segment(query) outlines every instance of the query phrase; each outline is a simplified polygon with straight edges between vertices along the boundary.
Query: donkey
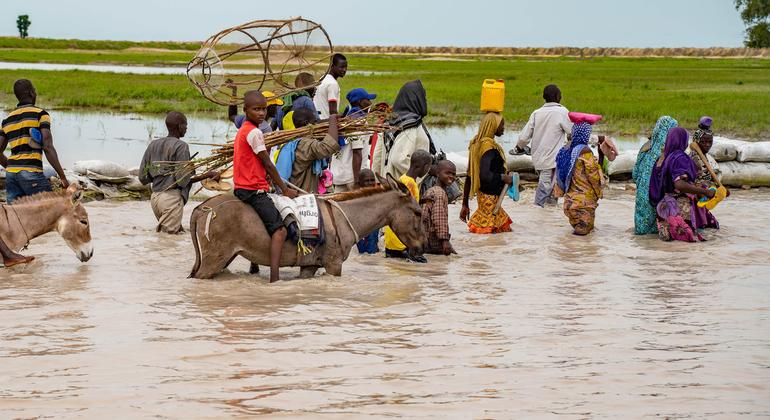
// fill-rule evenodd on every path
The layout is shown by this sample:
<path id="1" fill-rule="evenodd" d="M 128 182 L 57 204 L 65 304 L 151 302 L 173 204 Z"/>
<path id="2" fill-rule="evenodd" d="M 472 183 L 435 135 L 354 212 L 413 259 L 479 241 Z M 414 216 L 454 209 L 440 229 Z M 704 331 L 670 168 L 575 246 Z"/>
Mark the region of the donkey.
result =
<path id="1" fill-rule="evenodd" d="M 403 184 L 388 175 L 387 179 L 380 177 L 381 185 L 318 198 L 318 207 L 324 221 L 325 243 L 317 247 L 309 255 L 301 255 L 295 245 L 289 242 L 284 245 L 280 262 L 280 266 L 301 266 L 300 278 L 312 277 L 321 266 L 331 275 L 342 276 L 342 266 L 358 238 L 386 225 L 390 226 L 402 242 L 411 249 L 421 250 L 425 240 L 421 225 L 421 209 Z M 233 196 L 221 195 L 209 199 L 195 208 L 191 216 L 190 227 L 196 258 L 190 277 L 204 279 L 210 279 L 229 265 L 238 254 L 255 264 L 269 265 L 270 238 L 261 220 L 254 210 Z"/>
<path id="2" fill-rule="evenodd" d="M 26 245 L 33 239 L 46 233 L 56 230 L 66 243 L 75 253 L 80 262 L 87 262 L 93 254 L 88 216 L 86 211 L 81 202 L 82 192 L 76 184 L 72 183 L 66 190 L 58 192 L 46 192 L 16 199 L 12 205 L 2 205 L 0 212 L 0 234 L 10 249 L 18 251 Z"/>

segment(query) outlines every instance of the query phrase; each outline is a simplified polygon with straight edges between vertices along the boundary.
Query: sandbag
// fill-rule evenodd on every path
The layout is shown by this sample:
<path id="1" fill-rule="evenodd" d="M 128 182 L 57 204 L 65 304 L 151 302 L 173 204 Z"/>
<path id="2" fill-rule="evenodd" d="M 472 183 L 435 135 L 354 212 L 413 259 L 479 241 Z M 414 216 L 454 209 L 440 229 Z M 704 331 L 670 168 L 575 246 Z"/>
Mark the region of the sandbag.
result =
<path id="1" fill-rule="evenodd" d="M 739 148 L 746 144 L 750 144 L 749 142 L 730 139 L 722 137 L 714 137 L 712 148 L 709 150 L 708 154 L 712 155 L 717 162 L 722 162 L 733 161 L 737 159 Z"/>
<path id="2" fill-rule="evenodd" d="M 755 162 L 743 163 L 735 161 L 731 162 L 724 162 L 720 163 L 720 169 L 722 173 L 722 184 L 734 187 L 749 186 L 753 187 L 770 186 L 770 163 L 761 163 Z"/>
<path id="3" fill-rule="evenodd" d="M 742 162 L 770 162 L 770 142 L 749 142 L 738 147 L 737 156 L 737 161 Z"/>
<path id="4" fill-rule="evenodd" d="M 513 155 L 507 154 L 507 167 L 509 171 L 520 172 L 535 172 L 534 166 L 530 155 Z"/>
<path id="5" fill-rule="evenodd" d="M 455 164 L 457 173 L 467 173 L 468 165 L 467 167 L 468 159 L 467 154 L 458 153 L 454 152 L 446 153 L 446 159 L 453 162 Z"/>
<path id="6" fill-rule="evenodd" d="M 624 151 L 619 154 L 614 161 L 609 162 L 607 169 L 607 175 L 612 177 L 613 176 L 625 174 L 631 174 L 636 163 L 638 152 L 639 151 L 636 150 L 632 151 Z"/>
<path id="7" fill-rule="evenodd" d="M 108 179 L 126 178 L 123 182 L 129 178 L 129 171 L 124 167 L 116 163 L 104 160 L 85 160 L 76 162 L 73 165 L 73 171 L 81 175 L 89 176 L 89 173 Z"/>

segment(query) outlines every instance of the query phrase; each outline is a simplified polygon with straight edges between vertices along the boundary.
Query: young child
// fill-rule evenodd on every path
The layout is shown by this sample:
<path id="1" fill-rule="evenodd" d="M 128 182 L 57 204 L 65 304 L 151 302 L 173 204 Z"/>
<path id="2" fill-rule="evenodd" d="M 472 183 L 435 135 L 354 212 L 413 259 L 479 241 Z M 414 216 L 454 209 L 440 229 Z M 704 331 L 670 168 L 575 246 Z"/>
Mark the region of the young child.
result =
<path id="1" fill-rule="evenodd" d="M 411 155 L 410 162 L 410 166 L 406 174 L 402 175 L 399 179 L 407 188 L 418 203 L 420 198 L 419 189 L 416 179 L 424 177 L 430 169 L 432 162 L 432 157 L 428 152 L 420 149 L 416 151 Z M 386 257 L 391 258 L 400 258 L 407 259 L 413 262 L 427 263 L 426 257 L 414 255 L 408 251 L 405 245 L 401 242 L 393 231 L 387 225 L 385 228 L 385 237 Z"/>
<path id="2" fill-rule="evenodd" d="M 448 255 L 456 253 L 450 242 L 450 236 L 448 222 L 448 200 L 447 189 L 454 183 L 456 176 L 456 168 L 453 162 L 446 160 L 442 160 L 437 163 L 436 174 L 438 180 L 437 184 L 427 190 L 421 200 L 422 210 L 422 226 L 427 238 L 427 244 L 424 252 L 428 254 Z"/>
<path id="3" fill-rule="evenodd" d="M 358 181 L 357 177 L 362 167 L 364 144 L 368 136 L 359 136 L 357 137 L 343 138 L 345 143 L 340 146 L 340 151 L 332 156 L 330 167 L 333 177 L 334 192 L 341 192 L 350 191 L 356 188 Z M 357 88 L 350 91 L 346 97 L 350 103 L 350 107 L 347 107 L 343 113 L 343 116 L 357 117 L 365 117 L 372 100 L 376 98 L 377 94 L 371 94 L 362 88 Z"/>
<path id="4" fill-rule="evenodd" d="M 359 253 L 362 254 L 374 254 L 379 252 L 378 243 L 380 230 L 378 229 L 363 237 L 356 245 Z M 371 187 L 376 185 L 376 180 L 374 172 L 369 169 L 362 169 L 360 172 L 358 177 L 357 188 L 362 188 Z"/>
<path id="5" fill-rule="evenodd" d="M 280 214 L 267 194 L 270 189 L 267 176 L 281 189 L 283 195 L 293 199 L 297 196 L 297 192 L 288 188 L 279 175 L 268 154 L 262 132 L 258 127 L 265 120 L 267 105 L 267 99 L 258 91 L 248 91 L 244 96 L 244 111 L 246 119 L 236 135 L 234 143 L 233 168 L 234 172 L 235 196 L 255 209 L 271 237 L 270 254 L 270 283 L 279 280 L 279 266 L 282 248 L 287 236 L 287 232 Z"/>

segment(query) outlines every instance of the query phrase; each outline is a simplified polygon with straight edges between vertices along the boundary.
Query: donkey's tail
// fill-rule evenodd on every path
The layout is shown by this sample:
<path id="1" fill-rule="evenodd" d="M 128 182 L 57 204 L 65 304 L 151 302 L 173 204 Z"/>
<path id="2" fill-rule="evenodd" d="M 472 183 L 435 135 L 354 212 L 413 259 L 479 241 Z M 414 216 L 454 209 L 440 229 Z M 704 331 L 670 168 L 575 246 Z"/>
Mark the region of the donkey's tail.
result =
<path id="1" fill-rule="evenodd" d="M 205 213 L 200 209 L 201 205 L 198 205 L 193 211 L 190 218 L 190 230 L 192 238 L 192 242 L 194 247 L 195 253 L 195 262 L 193 266 L 190 274 L 187 278 L 195 278 L 199 269 L 201 265 L 201 251 L 198 238 L 198 219 Z"/>

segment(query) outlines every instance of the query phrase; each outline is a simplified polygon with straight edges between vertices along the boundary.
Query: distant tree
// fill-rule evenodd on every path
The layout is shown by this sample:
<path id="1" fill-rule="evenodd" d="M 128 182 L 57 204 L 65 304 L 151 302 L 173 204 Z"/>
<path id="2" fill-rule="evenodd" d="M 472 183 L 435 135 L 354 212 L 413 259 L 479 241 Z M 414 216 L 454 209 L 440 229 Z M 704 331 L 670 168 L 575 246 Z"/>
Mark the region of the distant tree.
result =
<path id="1" fill-rule="evenodd" d="M 735 4 L 736 10 L 740 11 L 741 17 L 745 24 L 747 25 L 745 45 L 751 48 L 770 48 L 770 0 L 735 0 Z"/>
<path id="2" fill-rule="evenodd" d="M 28 29 L 31 24 L 31 22 L 28 15 L 20 15 L 17 19 L 17 26 L 21 39 L 28 37 Z"/>

